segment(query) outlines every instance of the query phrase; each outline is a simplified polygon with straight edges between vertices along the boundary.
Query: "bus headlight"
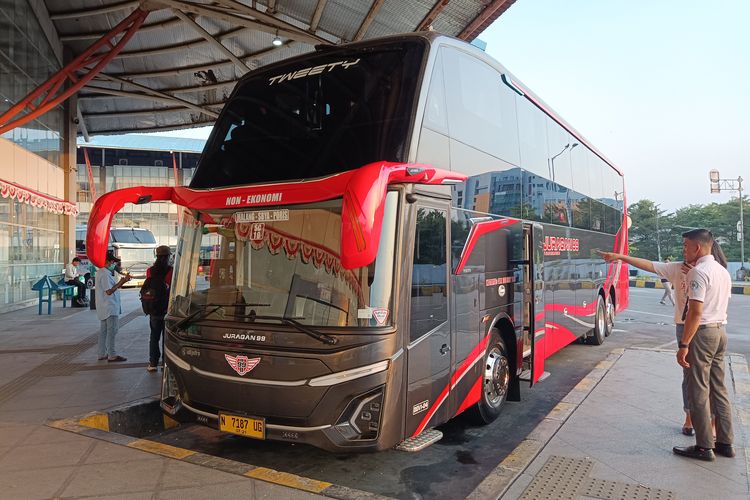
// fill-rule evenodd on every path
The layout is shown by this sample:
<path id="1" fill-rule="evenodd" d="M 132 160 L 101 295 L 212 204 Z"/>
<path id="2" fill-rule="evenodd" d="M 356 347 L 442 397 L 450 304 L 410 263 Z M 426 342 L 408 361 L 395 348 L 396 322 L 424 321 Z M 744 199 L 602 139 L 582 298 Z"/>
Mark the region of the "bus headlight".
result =
<path id="1" fill-rule="evenodd" d="M 178 410 L 177 405 L 180 397 L 177 382 L 174 376 L 166 363 L 163 366 L 162 388 L 161 393 L 161 404 L 164 409 L 173 414 Z"/>
<path id="2" fill-rule="evenodd" d="M 342 414 L 334 428 L 338 430 L 347 440 L 373 440 L 377 438 L 380 428 L 383 400 L 383 394 L 384 388 L 382 386 L 375 390 L 353 398 Z"/>

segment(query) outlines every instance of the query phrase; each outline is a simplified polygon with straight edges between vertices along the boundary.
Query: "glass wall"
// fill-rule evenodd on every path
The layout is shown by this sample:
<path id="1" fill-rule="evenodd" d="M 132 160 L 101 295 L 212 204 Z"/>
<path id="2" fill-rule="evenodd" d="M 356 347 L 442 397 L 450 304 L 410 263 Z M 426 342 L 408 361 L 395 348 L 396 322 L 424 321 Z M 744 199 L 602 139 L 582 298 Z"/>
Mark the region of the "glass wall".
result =
<path id="1" fill-rule="evenodd" d="M 13 199 L 0 198 L 0 272 L 0 307 L 24 300 L 37 297 L 38 293 L 31 290 L 31 285 L 44 275 L 62 273 L 63 264 L 60 246 L 62 219 L 65 215 L 57 215 L 47 211 Z"/>
<path id="2" fill-rule="evenodd" d="M 25 0 L 13 2 L 9 8 L 0 9 L 0 79 L 0 113 L 4 112 L 49 78 L 52 74 L 59 70 L 60 66 L 33 12 Z M 50 162 L 59 166 L 62 142 L 63 109 L 59 107 L 24 125 L 7 132 L 1 136 L 40 156 Z"/>
<path id="3" fill-rule="evenodd" d="M 0 198 L 0 311 L 11 309 L 17 303 L 38 297 L 38 293 L 31 290 L 31 286 L 42 277 L 49 274 L 60 274 L 64 265 L 61 247 L 65 215 L 58 215 L 12 198 Z M 1 2 L 0 15 L 0 114 L 6 111 L 59 70 L 60 66 L 48 41 L 27 1 L 19 0 L 14 2 Z M 33 190 L 44 192 L 39 186 L 47 186 L 47 178 L 42 183 L 37 177 L 61 166 L 63 111 L 61 106 L 34 120 L 5 133 L 0 136 L 26 151 L 21 152 L 15 147 L 0 155 L 3 171 L 2 180 Z M 37 165 L 35 154 L 53 165 L 47 169 L 29 169 L 26 165 Z"/>

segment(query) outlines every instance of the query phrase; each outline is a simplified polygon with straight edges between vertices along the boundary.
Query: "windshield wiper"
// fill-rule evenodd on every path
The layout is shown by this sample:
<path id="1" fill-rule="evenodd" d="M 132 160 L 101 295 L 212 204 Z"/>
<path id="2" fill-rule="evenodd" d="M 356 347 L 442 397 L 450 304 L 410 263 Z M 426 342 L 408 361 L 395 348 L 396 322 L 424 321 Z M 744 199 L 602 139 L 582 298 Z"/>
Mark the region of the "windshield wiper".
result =
<path id="1" fill-rule="evenodd" d="M 215 312 L 219 309 L 225 306 L 224 304 L 207 304 L 203 305 L 200 305 L 198 310 L 188 316 L 184 317 L 172 326 L 173 329 L 177 330 L 181 328 L 187 324 L 192 323 L 201 319 Z M 208 312 L 206 312 L 207 308 L 212 306 L 216 306 Z"/>
<path id="2" fill-rule="evenodd" d="M 328 345 L 335 345 L 338 341 L 338 339 L 317 331 L 308 326 L 288 317 L 268 315 L 257 315 L 252 313 L 246 316 L 251 322 L 257 319 L 266 320 L 275 320 L 279 321 L 283 324 L 294 326 L 299 331 Z"/>

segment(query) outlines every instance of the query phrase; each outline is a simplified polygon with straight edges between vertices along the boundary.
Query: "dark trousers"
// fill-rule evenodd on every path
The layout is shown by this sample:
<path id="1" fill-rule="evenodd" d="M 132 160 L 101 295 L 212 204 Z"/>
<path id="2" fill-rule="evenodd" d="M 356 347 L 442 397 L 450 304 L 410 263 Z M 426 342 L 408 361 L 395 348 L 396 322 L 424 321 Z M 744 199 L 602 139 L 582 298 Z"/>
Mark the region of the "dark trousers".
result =
<path id="1" fill-rule="evenodd" d="M 84 301 L 86 298 L 86 285 L 77 279 L 75 280 L 70 280 L 65 283 L 70 285 L 77 286 L 77 299 L 80 301 Z"/>
<path id="2" fill-rule="evenodd" d="M 150 315 L 149 318 L 150 329 L 149 352 L 149 364 L 152 366 L 157 366 L 161 356 L 160 345 L 162 337 L 164 333 L 165 325 L 165 316 Z"/>
<path id="3" fill-rule="evenodd" d="M 711 417 L 712 407 L 716 418 L 716 441 L 725 444 L 732 444 L 733 440 L 732 417 L 732 412 L 727 390 L 725 384 L 725 365 L 724 356 L 727 345 L 727 338 L 724 326 L 720 327 L 706 327 L 700 328 L 692 339 L 688 353 L 687 360 L 690 364 L 688 376 L 688 387 L 691 416 L 696 436 L 696 445 L 705 448 L 714 448 L 714 441 L 711 425 Z"/>

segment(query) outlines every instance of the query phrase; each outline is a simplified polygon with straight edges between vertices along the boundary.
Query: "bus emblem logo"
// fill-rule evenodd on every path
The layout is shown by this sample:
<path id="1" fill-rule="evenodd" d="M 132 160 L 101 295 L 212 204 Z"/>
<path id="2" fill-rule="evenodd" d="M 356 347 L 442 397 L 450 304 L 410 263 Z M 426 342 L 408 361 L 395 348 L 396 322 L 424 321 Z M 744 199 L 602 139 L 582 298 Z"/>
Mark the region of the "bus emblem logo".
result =
<path id="1" fill-rule="evenodd" d="M 260 358 L 253 358 L 251 359 L 246 356 L 242 355 L 234 357 L 227 354 L 225 354 L 225 358 L 230 366 L 241 376 L 243 376 L 250 371 L 256 367 L 260 363 Z"/>

